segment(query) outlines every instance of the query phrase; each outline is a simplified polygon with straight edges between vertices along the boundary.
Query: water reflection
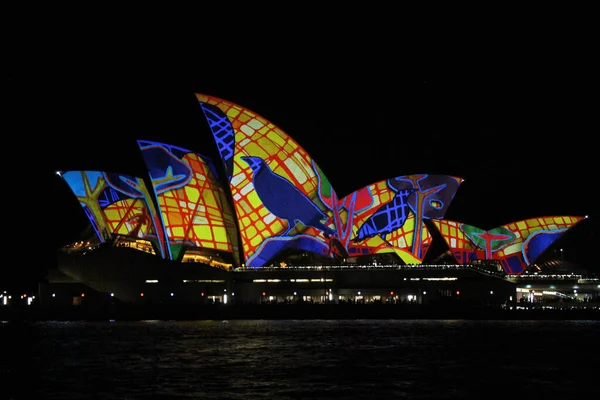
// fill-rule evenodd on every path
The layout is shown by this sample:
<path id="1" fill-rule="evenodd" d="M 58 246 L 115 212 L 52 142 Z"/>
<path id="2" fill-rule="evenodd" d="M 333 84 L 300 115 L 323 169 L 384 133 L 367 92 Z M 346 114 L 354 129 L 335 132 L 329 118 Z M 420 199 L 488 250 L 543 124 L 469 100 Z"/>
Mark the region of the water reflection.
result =
<path id="1" fill-rule="evenodd" d="M 591 354 L 598 349 L 599 321 L 499 321 L 369 320 L 231 321 L 50 322 L 0 324 L 3 346 L 2 375 L 9 377 L 6 393 L 13 398 L 74 399 L 202 398 L 245 399 L 249 398 L 282 399 L 357 399 L 407 396 L 413 398 L 479 398 L 483 396 L 569 396 L 592 388 Z"/>

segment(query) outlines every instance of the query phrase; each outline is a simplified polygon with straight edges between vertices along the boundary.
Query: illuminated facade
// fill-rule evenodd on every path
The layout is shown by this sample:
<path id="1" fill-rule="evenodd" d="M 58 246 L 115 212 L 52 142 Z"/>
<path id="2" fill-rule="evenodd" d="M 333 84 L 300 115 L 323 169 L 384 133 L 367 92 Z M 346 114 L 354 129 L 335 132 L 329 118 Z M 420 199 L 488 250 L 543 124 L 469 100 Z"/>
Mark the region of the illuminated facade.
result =
<path id="1" fill-rule="evenodd" d="M 168 260 L 200 263 L 221 268 L 240 267 L 257 268 L 285 263 L 287 255 L 299 252 L 325 257 L 322 264 L 333 258 L 350 263 L 365 262 L 361 257 L 392 253 L 408 265 L 422 264 L 433 242 L 432 225 L 438 230 L 459 263 L 469 264 L 477 260 L 498 260 L 506 274 L 519 275 L 566 231 L 583 218 L 574 216 L 557 216 L 533 218 L 504 225 L 488 231 L 458 222 L 443 219 L 463 179 L 455 176 L 421 174 L 403 175 L 373 183 L 340 199 L 330 182 L 307 152 L 283 131 L 261 116 L 239 105 L 207 95 L 195 94 L 216 143 L 225 174 L 221 177 L 210 159 L 187 148 L 140 139 L 138 143 L 148 174 L 145 185 L 143 178 L 93 171 L 69 171 L 61 175 L 79 200 L 101 243 L 117 237 L 128 237 L 148 241 L 153 252 Z"/>
<path id="2" fill-rule="evenodd" d="M 143 178 L 95 171 L 70 171 L 60 174 L 79 201 L 94 230 L 97 240 L 85 240 L 66 247 L 59 253 L 58 274 L 42 297 L 50 304 L 56 304 L 55 294 L 68 304 L 81 305 L 95 296 L 103 302 L 114 298 L 124 302 L 149 305 L 180 304 L 276 303 L 431 304 L 479 304 L 512 307 L 519 292 L 533 303 L 536 292 L 567 296 L 572 289 L 597 298 L 600 285 L 594 288 L 574 275 L 561 276 L 561 284 L 532 283 L 531 279 L 546 279 L 538 274 L 524 273 L 529 265 L 540 268 L 540 255 L 584 216 L 546 216 L 514 222 L 487 230 L 444 218 L 463 180 L 460 176 L 420 174 L 404 175 L 372 183 L 340 199 L 335 189 L 308 153 L 282 130 L 254 112 L 233 103 L 206 95 L 195 95 L 210 129 L 223 165 L 189 149 L 165 143 L 143 140 L 137 141 L 147 173 Z M 450 252 L 425 256 L 444 240 Z M 457 264 L 444 257 L 452 252 Z"/>
<path id="3" fill-rule="evenodd" d="M 227 101 L 198 93 L 197 98 L 208 121 L 224 165 L 236 208 L 246 263 L 249 267 L 259 267 L 269 263 L 284 250 L 293 248 L 327 256 L 351 257 L 370 254 L 395 253 L 407 264 L 422 263 L 432 238 L 423 223 L 424 219 L 443 217 L 462 180 L 453 176 L 423 174 L 398 177 L 375 183 L 340 199 L 328 180 L 308 153 L 283 131 L 262 117 L 245 108 Z"/>
<path id="4" fill-rule="evenodd" d="M 259 267 L 269 263 L 284 250 L 293 248 L 327 256 L 332 254 L 332 237 L 336 236 L 333 220 L 333 206 L 336 202 L 335 192 L 327 179 L 306 151 L 283 131 L 264 118 L 245 108 L 224 100 L 209 96 L 197 94 L 197 98 L 210 126 L 225 168 L 236 211 L 246 266 Z"/>
<path id="5" fill-rule="evenodd" d="M 547 216 L 528 219 L 507 224 L 487 231 L 473 226 L 450 220 L 439 220 L 433 221 L 439 231 L 459 263 L 466 264 L 471 263 L 475 260 L 499 260 L 506 274 L 520 274 L 524 272 L 527 266 L 531 264 L 553 243 L 570 228 L 581 221 L 584 217 L 574 216 Z"/>
<path id="6" fill-rule="evenodd" d="M 341 240 L 350 256 L 394 252 L 407 264 L 422 264 L 432 239 L 424 223 L 424 219 L 440 219 L 444 217 L 447 208 L 463 180 L 457 177 L 438 175 L 419 174 L 398 177 L 378 182 L 361 189 L 343 198 L 338 206 L 340 218 L 335 220 Z"/>
<path id="7" fill-rule="evenodd" d="M 69 171 L 59 174 L 66 182 L 81 204 L 97 236 L 98 240 L 102 243 L 118 235 L 146 240 L 155 245 L 148 247 L 149 251 L 157 249 L 161 257 L 165 257 L 164 239 L 160 222 L 155 208 L 143 179 L 126 175 L 96 171 Z"/>
<path id="8" fill-rule="evenodd" d="M 232 212 L 223 189 L 217 179 L 217 174 L 211 161 L 205 157 L 183 148 L 167 144 L 140 140 L 138 144 L 141 150 L 157 200 L 167 244 L 169 258 L 174 260 L 199 261 L 207 263 L 218 262 L 222 266 L 228 266 L 225 259 L 216 260 L 219 251 L 230 253 L 234 263 L 239 264 L 236 228 Z M 209 249 L 217 253 L 202 253 L 199 249 Z"/>

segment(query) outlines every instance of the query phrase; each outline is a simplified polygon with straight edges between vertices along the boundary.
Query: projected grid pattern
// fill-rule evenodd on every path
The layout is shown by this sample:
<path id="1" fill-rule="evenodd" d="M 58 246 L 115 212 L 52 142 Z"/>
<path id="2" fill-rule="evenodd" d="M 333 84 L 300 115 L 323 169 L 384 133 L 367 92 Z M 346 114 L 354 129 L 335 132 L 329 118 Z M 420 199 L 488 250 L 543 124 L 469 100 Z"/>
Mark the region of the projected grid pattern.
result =
<path id="1" fill-rule="evenodd" d="M 149 199 L 149 194 L 145 184 L 141 178 L 118 174 L 112 174 L 99 171 L 66 171 L 61 176 L 67 183 L 81 204 L 100 242 L 104 242 L 112 238 L 116 235 L 120 235 L 149 240 L 156 244 L 160 254 L 164 255 L 162 241 L 157 233 L 158 218 L 153 204 Z"/>
<path id="2" fill-rule="evenodd" d="M 231 209 L 226 200 L 224 190 L 217 180 L 209 160 L 200 155 L 179 147 L 155 142 L 138 141 L 145 162 L 148 168 L 160 211 L 169 246 L 171 259 L 176 259 L 180 257 L 183 246 L 194 246 L 200 248 L 219 250 L 233 253 L 235 259 L 237 252 L 237 242 L 235 222 Z"/>
<path id="3" fill-rule="evenodd" d="M 454 221 L 444 220 L 437 220 L 433 222 L 459 263 L 469 263 L 475 260 L 491 259 L 500 261 L 506 273 L 513 274 L 520 274 L 542 253 L 567 230 L 584 218 L 576 216 L 546 216 L 513 222 L 488 231 L 469 225 Z M 488 243 L 479 239 L 488 237 L 508 238 L 496 240 Z M 491 250 L 491 256 L 486 255 L 486 244 Z"/>
<path id="4" fill-rule="evenodd" d="M 415 229 L 415 215 L 406 208 L 407 214 L 406 220 L 403 225 L 386 236 L 386 241 L 379 236 L 374 236 L 358 243 L 351 243 L 349 250 L 349 254 L 371 254 L 391 252 L 396 252 L 403 261 L 410 264 L 417 264 L 423 262 L 412 255 L 411 250 Z M 380 181 L 367 187 L 373 198 L 372 206 L 362 212 L 357 213 L 354 219 L 354 227 L 355 235 L 360 226 L 372 216 L 375 211 L 381 206 L 389 203 L 396 194 L 388 188 L 387 181 Z M 422 236 L 422 240 L 424 248 L 428 248 L 432 239 L 426 227 L 423 227 Z M 426 251 L 422 254 L 425 255 Z"/>
<path id="5" fill-rule="evenodd" d="M 262 244 L 269 239 L 287 232 L 285 242 L 281 240 L 279 244 L 281 250 L 290 243 L 289 237 L 300 235 L 307 235 L 317 242 L 310 245 L 312 250 L 324 254 L 328 245 L 320 230 L 300 223 L 279 218 L 266 207 L 256 189 L 254 182 L 255 175 L 250 165 L 241 158 L 247 156 L 257 157 L 263 160 L 270 174 L 274 174 L 288 181 L 326 214 L 332 212 L 319 201 L 317 187 L 319 183 L 317 175 L 312 166 L 312 160 L 306 151 L 280 129 L 265 119 L 249 110 L 229 102 L 209 96 L 197 94 L 198 101 L 218 107 L 226 115 L 235 133 L 235 147 L 233 163 L 233 171 L 230 185 L 235 208 L 240 227 L 244 254 L 248 264 L 259 266 L 262 262 L 253 263 Z M 219 132 L 225 130 L 220 123 L 217 128 Z M 277 187 L 270 187 L 265 189 L 276 191 Z M 295 222 L 295 226 L 290 227 L 288 224 Z"/>

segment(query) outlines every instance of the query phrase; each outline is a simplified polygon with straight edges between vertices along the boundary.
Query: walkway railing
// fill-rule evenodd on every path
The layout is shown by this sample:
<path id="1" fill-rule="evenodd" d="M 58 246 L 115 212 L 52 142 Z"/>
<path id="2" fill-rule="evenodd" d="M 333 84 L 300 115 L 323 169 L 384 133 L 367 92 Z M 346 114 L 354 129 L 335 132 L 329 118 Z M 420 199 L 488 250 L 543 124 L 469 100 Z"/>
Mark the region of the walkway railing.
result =
<path id="1" fill-rule="evenodd" d="M 406 271 L 411 270 L 421 271 L 430 270 L 464 270 L 469 268 L 469 265 L 453 264 L 439 264 L 435 265 L 431 264 L 400 265 L 394 264 L 371 264 L 369 265 L 314 265 L 292 266 L 280 267 L 270 266 L 255 268 L 238 268 L 234 270 L 237 272 L 270 271 L 285 271 L 289 270 L 306 271 L 325 271 L 348 270 L 402 270 Z"/>
<path id="2" fill-rule="evenodd" d="M 507 279 L 516 281 L 523 280 L 578 280 L 583 278 L 582 275 L 572 274 L 524 274 L 520 275 L 507 275 L 506 277 Z"/>

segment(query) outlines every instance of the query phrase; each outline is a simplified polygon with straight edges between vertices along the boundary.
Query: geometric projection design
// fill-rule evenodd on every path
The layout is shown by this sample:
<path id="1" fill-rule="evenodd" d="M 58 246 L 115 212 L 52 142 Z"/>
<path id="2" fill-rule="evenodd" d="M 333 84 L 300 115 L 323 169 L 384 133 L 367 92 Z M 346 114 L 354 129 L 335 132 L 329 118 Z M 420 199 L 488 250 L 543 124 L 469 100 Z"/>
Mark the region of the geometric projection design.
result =
<path id="1" fill-rule="evenodd" d="M 158 251 L 161 257 L 165 257 L 164 238 L 157 213 L 146 186 L 142 178 L 127 175 L 94 171 L 69 171 L 59 174 L 66 182 L 81 204 L 101 244 L 117 235 L 122 235 L 150 241 Z"/>
<path id="2" fill-rule="evenodd" d="M 217 174 L 211 161 L 206 157 L 186 149 L 168 144 L 139 140 L 138 144 L 141 150 L 157 200 L 163 227 L 167 239 L 169 259 L 180 260 L 186 248 L 191 247 L 216 250 L 231 253 L 237 264 L 239 260 L 235 220 L 223 189 L 217 179 Z"/>
<path id="3" fill-rule="evenodd" d="M 345 216 L 343 226 L 338 226 L 338 232 L 342 232 L 340 240 L 347 250 L 350 256 L 368 254 L 394 252 L 407 264 L 421 264 L 426 254 L 432 239 L 424 223 L 424 219 L 439 219 L 443 218 L 463 179 L 445 175 L 416 174 L 388 179 L 370 185 L 343 198 L 339 203 L 339 207 Z M 351 235 L 346 235 L 348 226 L 352 227 Z"/>
<path id="4" fill-rule="evenodd" d="M 337 244 L 333 213 L 337 200 L 335 192 L 322 172 L 306 151 L 288 135 L 276 126 L 256 113 L 233 103 L 207 95 L 195 94 L 208 123 L 221 156 L 229 182 L 239 226 L 246 267 L 259 267 L 273 263 L 282 252 L 289 249 L 303 250 L 329 257 L 333 256 L 341 247 Z"/>
<path id="5" fill-rule="evenodd" d="M 582 220 L 584 217 L 574 216 L 547 216 L 523 220 L 503 225 L 487 231 L 473 226 L 450 220 L 439 220 L 433 222 L 459 263 L 466 264 L 470 263 L 474 260 L 499 260 L 506 274 L 521 274 L 531 264 L 553 243 L 569 229 Z"/>

